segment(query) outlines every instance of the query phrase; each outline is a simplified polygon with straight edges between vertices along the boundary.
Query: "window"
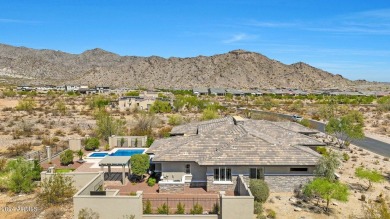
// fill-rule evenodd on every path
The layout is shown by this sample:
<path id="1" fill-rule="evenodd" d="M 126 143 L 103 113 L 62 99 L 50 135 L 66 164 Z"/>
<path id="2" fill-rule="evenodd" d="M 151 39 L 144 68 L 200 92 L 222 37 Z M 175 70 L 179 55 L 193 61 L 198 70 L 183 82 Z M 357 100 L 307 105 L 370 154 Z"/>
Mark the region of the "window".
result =
<path id="1" fill-rule="evenodd" d="M 231 181 L 232 179 L 231 172 L 231 168 L 219 167 L 221 168 L 215 168 L 214 171 L 214 181 Z"/>
<path id="2" fill-rule="evenodd" d="M 264 179 L 264 173 L 263 168 L 250 168 L 250 169 L 249 173 L 250 171 L 249 178 L 252 179 Z"/>
<path id="3" fill-rule="evenodd" d="M 307 172 L 308 170 L 308 168 L 290 168 L 290 172 Z"/>
<path id="4" fill-rule="evenodd" d="M 186 174 L 190 174 L 190 164 L 186 164 L 185 167 L 185 172 Z"/>

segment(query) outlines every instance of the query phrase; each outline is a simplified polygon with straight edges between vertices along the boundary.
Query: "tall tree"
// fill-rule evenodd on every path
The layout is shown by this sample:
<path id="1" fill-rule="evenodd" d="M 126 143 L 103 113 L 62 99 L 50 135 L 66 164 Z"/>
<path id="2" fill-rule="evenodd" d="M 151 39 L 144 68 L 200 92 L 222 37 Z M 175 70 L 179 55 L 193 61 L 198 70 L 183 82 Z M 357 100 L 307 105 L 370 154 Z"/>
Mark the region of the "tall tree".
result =
<path id="1" fill-rule="evenodd" d="M 115 135 L 122 135 L 125 128 L 125 121 L 118 119 L 116 119 L 111 116 L 105 111 L 104 110 L 97 113 L 96 119 L 97 118 L 96 124 L 97 124 L 96 132 L 99 137 L 107 141 L 110 136 Z"/>
<path id="2" fill-rule="evenodd" d="M 370 189 L 372 187 L 372 183 L 376 183 L 381 182 L 385 179 L 384 178 L 381 173 L 375 170 L 372 170 L 366 169 L 362 167 L 359 167 L 355 169 L 355 176 L 356 176 L 361 179 L 364 179 L 368 181 L 368 185 L 366 189 L 366 191 Z"/>
<path id="3" fill-rule="evenodd" d="M 317 178 L 305 186 L 303 191 L 305 195 L 310 196 L 316 195 L 326 200 L 326 211 L 330 210 L 329 209 L 330 200 L 334 199 L 337 200 L 345 202 L 348 201 L 348 194 L 349 196 L 348 186 L 338 182 L 331 182 L 324 178 Z"/>
<path id="4" fill-rule="evenodd" d="M 325 128 L 325 130 L 328 134 L 332 135 L 337 138 L 337 140 L 339 143 L 340 147 L 344 147 L 346 143 L 346 142 L 350 142 L 353 140 L 360 139 L 364 138 L 364 131 L 363 133 L 364 121 L 363 116 L 360 112 L 356 111 L 351 111 L 351 112 L 339 118 L 331 118 L 327 124 Z"/>
<path id="5" fill-rule="evenodd" d="M 335 171 L 341 164 L 341 157 L 338 153 L 334 151 L 330 151 L 330 152 L 325 154 L 319 159 L 315 172 L 317 176 L 326 178 L 329 181 L 334 181 L 335 179 L 335 174 L 334 176 Z"/>
<path id="6" fill-rule="evenodd" d="M 141 179 L 143 178 L 143 174 L 145 174 L 148 169 L 150 164 L 149 161 L 149 156 L 146 154 L 135 154 L 137 155 L 132 155 L 130 160 L 131 164 L 131 168 L 132 174 L 136 175 L 141 177 Z"/>

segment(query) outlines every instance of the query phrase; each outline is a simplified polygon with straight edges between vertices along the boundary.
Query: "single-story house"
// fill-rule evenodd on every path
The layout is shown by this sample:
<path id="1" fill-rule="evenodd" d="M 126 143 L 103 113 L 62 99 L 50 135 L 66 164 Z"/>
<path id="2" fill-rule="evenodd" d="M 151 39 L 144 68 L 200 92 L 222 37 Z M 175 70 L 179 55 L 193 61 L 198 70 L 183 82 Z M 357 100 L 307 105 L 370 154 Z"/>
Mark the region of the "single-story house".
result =
<path id="1" fill-rule="evenodd" d="M 266 121 L 243 119 L 239 117 L 227 117 L 219 119 L 189 124 L 174 127 L 171 133 L 173 137 L 157 140 L 150 147 L 147 152 L 151 157 L 151 161 L 156 171 L 162 175 L 159 184 L 159 192 L 181 192 L 186 187 L 204 187 L 208 191 L 234 191 L 239 174 L 242 174 L 246 183 L 252 178 L 265 180 L 269 185 L 271 191 L 292 191 L 295 186 L 305 183 L 314 177 L 314 170 L 318 161 L 321 156 L 307 146 L 322 145 L 324 144 L 309 136 L 300 133 L 293 129 L 284 128 L 283 124 Z"/>
<path id="2" fill-rule="evenodd" d="M 223 88 L 210 88 L 209 90 L 211 95 L 221 96 L 225 96 L 226 94 L 226 90 Z"/>
<path id="3" fill-rule="evenodd" d="M 207 88 L 194 88 L 193 90 L 193 94 L 198 95 L 208 95 L 209 93 L 209 89 Z"/>

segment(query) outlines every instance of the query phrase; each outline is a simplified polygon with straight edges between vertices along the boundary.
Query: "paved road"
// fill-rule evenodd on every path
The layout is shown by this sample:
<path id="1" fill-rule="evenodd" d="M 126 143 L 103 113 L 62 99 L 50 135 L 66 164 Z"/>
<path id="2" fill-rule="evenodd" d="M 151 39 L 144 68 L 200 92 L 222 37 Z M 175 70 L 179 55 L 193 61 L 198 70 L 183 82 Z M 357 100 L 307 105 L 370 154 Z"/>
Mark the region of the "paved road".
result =
<path id="1" fill-rule="evenodd" d="M 381 155 L 383 156 L 390 157 L 390 144 L 371 138 L 367 137 L 363 138 L 365 139 L 359 140 L 354 140 L 353 143 L 354 144 L 360 147 L 368 150 Z M 314 128 L 322 132 L 325 132 L 325 124 L 317 121 L 311 120 L 310 121 Z M 257 110 L 252 110 L 250 111 L 274 115 L 277 115 L 283 118 L 291 120 L 291 115 L 282 114 L 276 113 Z"/>

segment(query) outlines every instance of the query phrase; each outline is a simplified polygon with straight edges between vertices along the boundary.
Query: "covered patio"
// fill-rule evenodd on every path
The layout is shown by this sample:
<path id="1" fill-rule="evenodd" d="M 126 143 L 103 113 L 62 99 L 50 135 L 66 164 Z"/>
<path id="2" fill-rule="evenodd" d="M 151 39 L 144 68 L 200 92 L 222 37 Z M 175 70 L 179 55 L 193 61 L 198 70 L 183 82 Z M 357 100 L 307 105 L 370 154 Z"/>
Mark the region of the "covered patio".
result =
<path id="1" fill-rule="evenodd" d="M 125 167 L 127 166 L 129 169 L 129 173 L 131 172 L 130 161 L 131 156 L 106 156 L 99 162 L 99 166 L 100 166 L 102 171 L 104 172 L 104 167 L 107 166 L 108 168 L 108 177 L 110 177 L 112 170 L 111 172 L 111 168 L 112 166 L 117 167 L 122 167 L 122 184 L 126 183 L 125 182 L 126 174 Z"/>

